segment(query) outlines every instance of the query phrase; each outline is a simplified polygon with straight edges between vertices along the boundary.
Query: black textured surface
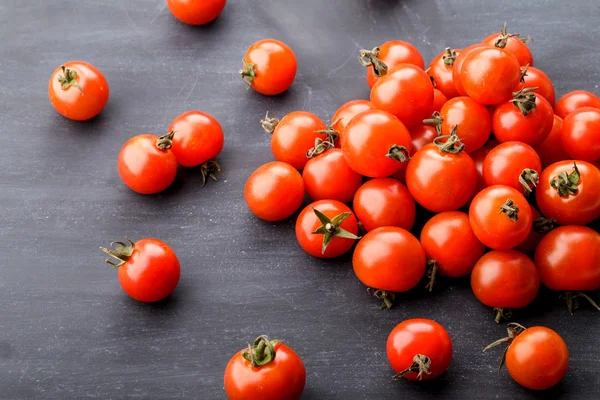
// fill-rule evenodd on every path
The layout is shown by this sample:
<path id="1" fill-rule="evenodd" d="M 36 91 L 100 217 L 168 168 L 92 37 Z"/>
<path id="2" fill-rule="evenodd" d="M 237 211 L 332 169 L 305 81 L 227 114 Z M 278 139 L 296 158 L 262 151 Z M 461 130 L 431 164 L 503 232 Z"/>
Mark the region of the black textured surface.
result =
<path id="1" fill-rule="evenodd" d="M 369 96 L 363 72 L 356 59 L 358 51 L 394 38 L 412 41 L 428 61 L 446 46 L 464 47 L 499 29 L 506 20 L 512 30 L 532 35 L 536 65 L 553 77 L 558 95 L 577 88 L 597 91 L 600 2 L 594 1 L 501 1 L 230 0 L 219 20 L 203 29 L 184 26 L 173 19 L 162 0 L 1 0 L 0 7 L 0 129 L 2 133 L 0 193 L 0 399 L 225 398 L 221 378 L 229 356 L 261 333 L 286 340 L 304 359 L 308 374 L 304 399 L 491 398 L 563 398 L 596 399 L 600 397 L 600 354 L 597 349 L 599 316 L 586 306 L 571 317 L 553 293 L 546 293 L 531 307 L 515 314 L 522 325 L 547 325 L 564 336 L 571 353 L 571 364 L 565 380 L 550 392 L 535 394 L 519 387 L 505 372 L 495 373 L 501 350 L 481 353 L 483 346 L 506 333 L 504 325 L 495 325 L 490 311 L 476 301 L 466 280 L 454 281 L 428 296 L 420 290 L 401 296 L 399 307 L 383 313 L 354 276 L 349 256 L 336 261 L 320 261 L 303 254 L 295 240 L 293 219 L 273 225 L 256 220 L 246 209 L 242 186 L 253 169 L 272 159 L 268 139 L 257 123 L 267 110 L 279 116 L 293 110 L 311 110 L 327 120 L 342 102 Z M 116 170 L 117 151 L 128 138 L 142 132 L 163 133 L 175 116 L 190 109 L 202 109 L 219 119 L 227 136 L 220 160 L 228 178 L 201 189 L 199 172 L 182 169 L 174 186 L 161 195 L 145 197 L 132 192 L 121 183 Z M 171 244 L 182 262 L 182 280 L 174 295 L 160 304 L 144 305 L 129 299 L 120 289 L 115 271 L 104 265 L 98 246 L 127 235 L 133 238 L 157 237 Z M 448 372 L 437 381 L 424 383 L 393 382 L 384 349 L 388 333 L 400 320 L 413 317 L 433 318 L 446 326 L 455 343 L 454 360 Z M 54 68 L 73 58 L 93 63 L 106 75 L 112 91 L 108 106 L 98 118 L 85 123 L 70 122 L 53 111 L 46 94 L 47 81 Z M 299 70 L 294 86 L 285 95 L 268 98 L 247 90 L 236 73 L 247 46 L 267 36 L 288 42 L 298 56 Z"/>

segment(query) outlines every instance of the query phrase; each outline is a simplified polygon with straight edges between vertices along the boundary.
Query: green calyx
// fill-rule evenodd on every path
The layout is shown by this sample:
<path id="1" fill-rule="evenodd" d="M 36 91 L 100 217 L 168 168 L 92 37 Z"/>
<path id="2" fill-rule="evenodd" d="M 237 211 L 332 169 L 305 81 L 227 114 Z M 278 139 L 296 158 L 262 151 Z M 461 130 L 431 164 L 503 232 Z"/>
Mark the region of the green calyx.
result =
<path id="1" fill-rule="evenodd" d="M 523 187 L 525 195 L 527 196 L 532 193 L 532 186 L 536 187 L 539 182 L 539 176 L 538 172 L 532 169 L 526 168 L 522 172 L 519 176 L 519 181 Z"/>
<path id="2" fill-rule="evenodd" d="M 306 154 L 307 158 L 311 158 L 317 155 L 321 154 L 327 150 L 335 147 L 335 143 L 339 138 L 339 134 L 336 130 L 329 126 L 326 130 L 319 130 L 315 131 L 315 134 L 323 134 L 328 137 L 324 140 L 318 137 L 315 139 L 315 143 L 314 147 L 308 150 Z"/>
<path id="3" fill-rule="evenodd" d="M 206 162 L 202 164 L 200 168 L 202 177 L 202 183 L 201 187 L 204 187 L 206 183 L 208 177 L 215 181 L 218 181 L 216 174 L 224 176 L 219 163 L 214 159 Z"/>
<path id="4" fill-rule="evenodd" d="M 126 237 L 128 244 L 123 242 L 116 241 L 111 243 L 109 248 L 100 247 L 100 251 L 101 250 L 118 261 L 114 262 L 110 259 L 106 259 L 105 262 L 113 267 L 117 268 L 123 265 L 130 258 L 133 253 L 135 248 L 135 244 L 130 239 Z"/>
<path id="5" fill-rule="evenodd" d="M 519 41 L 520 39 L 524 44 L 528 46 L 533 42 L 533 38 L 530 36 L 525 37 L 527 38 L 523 38 L 519 37 Z"/>
<path id="6" fill-rule="evenodd" d="M 529 64 L 526 64 L 526 65 L 521 72 L 520 78 L 520 82 L 523 83 L 525 82 L 525 77 L 528 76 L 527 73 L 529 68 Z"/>
<path id="7" fill-rule="evenodd" d="M 503 320 L 507 320 L 511 319 L 512 315 L 512 313 L 510 310 L 502 308 L 494 308 L 493 310 L 495 317 L 495 323 L 499 323 Z"/>
<path id="8" fill-rule="evenodd" d="M 375 77 L 380 77 L 386 75 L 388 71 L 388 68 L 386 64 L 378 58 L 380 51 L 380 47 L 376 47 L 369 51 L 364 49 L 360 51 L 359 60 L 362 66 L 367 67 L 372 66 Z"/>
<path id="9" fill-rule="evenodd" d="M 437 275 L 439 268 L 437 261 L 432 259 L 427 259 L 427 274 L 428 282 L 426 286 L 424 287 L 430 292 L 432 292 L 434 287 Z"/>
<path id="10" fill-rule="evenodd" d="M 518 221 L 518 218 L 519 208 L 511 199 L 507 199 L 505 203 L 501 206 L 500 207 L 500 212 L 498 213 L 502 213 L 504 214 L 513 221 Z"/>
<path id="11" fill-rule="evenodd" d="M 509 38 L 512 37 L 517 37 L 517 39 L 520 35 L 519 33 L 513 34 L 509 34 L 507 31 L 507 25 L 505 22 L 504 25 L 500 32 L 500 34 L 495 41 L 494 44 L 495 47 L 504 49 L 506 46 Z"/>
<path id="12" fill-rule="evenodd" d="M 248 88 L 250 88 L 254 79 L 256 78 L 255 67 L 255 65 L 251 63 L 247 63 L 243 58 L 242 63 L 243 61 L 243 66 L 239 73 L 248 86 Z"/>
<path id="13" fill-rule="evenodd" d="M 281 342 L 281 340 L 271 340 L 265 335 L 261 335 L 255 340 L 253 345 L 248 344 L 248 348 L 241 354 L 245 359 L 251 363 L 253 367 L 258 367 L 263 366 L 275 360 L 276 354 L 275 345 Z"/>
<path id="14" fill-rule="evenodd" d="M 594 308 L 600 311 L 600 307 L 590 296 L 583 292 L 564 292 L 561 296 L 565 301 L 567 305 L 568 310 L 571 315 L 573 315 L 575 309 L 579 308 L 579 298 L 581 297 L 588 301 Z"/>
<path id="15" fill-rule="evenodd" d="M 428 119 L 423 120 L 423 124 L 431 125 L 434 126 L 438 135 L 441 135 L 441 126 L 443 122 L 443 118 L 438 111 L 435 111 L 432 115 L 432 117 Z"/>
<path id="16" fill-rule="evenodd" d="M 344 220 L 348 218 L 353 213 L 349 212 L 345 212 L 338 215 L 331 219 L 313 207 L 314 213 L 322 224 L 320 227 L 315 230 L 312 234 L 319 234 L 323 235 L 322 250 L 323 255 L 334 237 L 356 240 L 361 239 L 358 236 L 341 228 L 340 226 Z"/>
<path id="17" fill-rule="evenodd" d="M 383 301 L 379 309 L 390 309 L 394 306 L 395 302 L 395 293 L 384 290 L 378 289 L 369 288 L 367 288 L 367 292 L 370 296 L 374 297 Z"/>
<path id="18" fill-rule="evenodd" d="M 457 135 L 457 125 L 455 125 L 451 132 L 451 134 L 446 136 L 439 136 L 435 138 L 433 142 L 439 149 L 442 153 L 458 154 L 465 149 L 465 145 L 462 143 Z"/>
<path id="19" fill-rule="evenodd" d="M 265 117 L 260 122 L 262 127 L 264 131 L 270 134 L 272 134 L 276 128 L 279 123 L 280 122 L 278 118 L 274 117 L 269 117 L 268 114 L 268 110 Z"/>
<path id="20" fill-rule="evenodd" d="M 422 381 L 423 377 L 423 374 L 432 374 L 429 370 L 431 366 L 431 359 L 424 355 L 420 354 L 416 354 L 413 358 L 413 362 L 411 366 L 405 370 L 400 372 L 392 377 L 395 379 L 399 379 L 406 375 L 410 373 L 417 373 L 417 378 Z"/>
<path id="21" fill-rule="evenodd" d="M 67 68 L 63 65 L 61 67 L 63 74 L 58 77 L 58 81 L 61 85 L 61 90 L 66 90 L 70 87 L 73 86 L 79 89 L 82 94 L 83 91 L 79 84 L 77 80 L 77 71 Z"/>
<path id="22" fill-rule="evenodd" d="M 533 221 L 533 229 L 537 232 L 541 234 L 544 234 L 554 229 L 557 221 L 554 219 L 542 217 L 538 218 Z"/>
<path id="23" fill-rule="evenodd" d="M 560 174 L 552 178 L 550 183 L 552 187 L 556 189 L 560 197 L 563 197 L 576 194 L 578 191 L 578 185 L 580 181 L 580 173 L 577 166 L 575 162 L 573 164 L 573 170 L 570 174 L 565 171 L 561 172 Z"/>
<path id="24" fill-rule="evenodd" d="M 386 153 L 386 157 L 387 157 L 402 163 L 407 162 L 411 159 L 408 149 L 406 147 L 394 144 L 393 144 L 388 151 L 387 155 Z"/>
<path id="25" fill-rule="evenodd" d="M 171 130 L 170 132 L 163 136 L 162 136 L 157 140 L 156 145 L 159 149 L 164 151 L 168 150 L 172 148 L 172 141 L 174 137 L 175 133 L 175 131 Z"/>
<path id="26" fill-rule="evenodd" d="M 523 88 L 517 92 L 513 92 L 513 99 L 510 100 L 521 113 L 526 116 L 530 113 L 536 109 L 536 97 L 533 92 L 539 88 L 536 87 L 529 88 Z"/>
<path id="27" fill-rule="evenodd" d="M 452 50 L 451 48 L 447 47 L 443 56 L 442 57 L 444 64 L 448 67 L 452 67 L 457 57 L 457 55 L 456 51 Z"/>
<path id="28" fill-rule="evenodd" d="M 483 351 L 486 351 L 492 348 L 501 344 L 506 343 L 509 345 L 513 342 L 515 338 L 528 328 L 521 325 L 517 323 L 513 322 L 507 324 L 507 330 L 508 336 L 504 338 L 498 340 L 485 347 Z M 506 354 L 509 346 L 507 346 L 504 352 L 499 366 L 498 370 L 499 374 L 505 362 L 506 358 Z"/>

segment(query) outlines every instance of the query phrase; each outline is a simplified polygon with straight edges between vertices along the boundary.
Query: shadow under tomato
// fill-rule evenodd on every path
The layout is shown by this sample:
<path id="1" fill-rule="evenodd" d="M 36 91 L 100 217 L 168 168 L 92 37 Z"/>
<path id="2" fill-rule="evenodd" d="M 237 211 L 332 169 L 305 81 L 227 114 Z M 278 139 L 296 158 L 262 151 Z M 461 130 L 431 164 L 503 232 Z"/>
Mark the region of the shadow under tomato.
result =
<path id="1" fill-rule="evenodd" d="M 436 378 L 429 380 L 417 381 L 411 381 L 404 379 L 397 382 L 400 387 L 398 390 L 402 390 L 406 391 L 407 387 L 417 393 L 421 396 L 438 395 L 443 395 L 449 388 L 450 381 L 449 377 L 450 373 L 446 370 L 443 374 Z"/>

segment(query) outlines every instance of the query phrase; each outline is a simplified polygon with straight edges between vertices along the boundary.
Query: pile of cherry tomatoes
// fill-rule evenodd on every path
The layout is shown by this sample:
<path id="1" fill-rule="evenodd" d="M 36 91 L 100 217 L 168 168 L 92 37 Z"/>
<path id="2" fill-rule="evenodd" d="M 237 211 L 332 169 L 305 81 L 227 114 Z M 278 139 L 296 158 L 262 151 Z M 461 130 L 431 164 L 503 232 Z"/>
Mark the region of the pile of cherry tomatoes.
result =
<path id="1" fill-rule="evenodd" d="M 352 265 L 357 277 L 386 309 L 394 306 L 395 294 L 411 290 L 425 280 L 424 289 L 434 292 L 436 279 L 470 276 L 474 297 L 494 310 L 496 323 L 511 317 L 511 310 L 526 307 L 536 298 L 541 284 L 562 294 L 571 313 L 581 297 L 600 310 L 588 292 L 600 290 L 600 234 L 587 225 L 600 218 L 600 98 L 587 91 L 575 90 L 556 100 L 552 80 L 535 66 L 528 42 L 504 29 L 465 49 L 445 49 L 426 67 L 420 52 L 411 44 L 397 39 L 358 54 L 371 91 L 369 100 L 359 99 L 346 102 L 335 112 L 329 125 L 310 112 L 294 110 L 279 120 L 267 114 L 260 124 L 271 136 L 271 147 L 275 160 L 258 167 L 246 181 L 244 196 L 251 213 L 266 221 L 280 221 L 296 214 L 307 195 L 312 201 L 296 215 L 296 237 L 301 248 L 313 257 L 334 258 L 353 250 Z M 223 148 L 224 134 L 216 118 L 199 111 L 190 111 L 177 117 L 163 136 L 143 134 L 126 141 L 118 157 L 118 171 L 125 185 L 140 194 L 154 194 L 164 190 L 174 181 L 178 166 L 199 167 L 205 179 L 221 172 L 216 158 Z M 306 373 L 301 359 L 286 343 L 263 336 L 231 358 L 225 372 L 225 390 L 230 399 L 298 399 L 304 388 Z M 142 303 L 162 300 L 176 288 L 180 276 L 180 263 L 170 246 L 156 239 L 127 240 L 102 249 L 113 259 L 124 291 Z M 561 380 L 568 367 L 568 349 L 559 334 L 545 327 L 526 328 L 513 321 L 507 325 L 508 336 L 489 345 L 509 344 L 502 359 L 512 377 L 524 387 L 539 390 L 549 388 Z M 423 318 L 403 321 L 388 335 L 387 354 L 396 378 L 423 380 L 438 377 L 449 367 L 452 357 L 452 338 L 439 323 Z M 59 113 L 72 120 L 88 120 L 101 112 L 109 98 L 108 82 L 96 68 L 84 62 L 70 62 L 55 70 L 49 85 L 49 98 Z M 249 87 L 267 96 L 282 93 L 293 84 L 298 64 L 290 46 L 269 38 L 252 45 L 245 54 L 240 74 Z M 187 24 L 204 24 L 218 17 L 226 0 L 195 2 L 166 0 L 172 13 Z M 416 219 L 428 218 L 418 237 L 412 233 Z"/>

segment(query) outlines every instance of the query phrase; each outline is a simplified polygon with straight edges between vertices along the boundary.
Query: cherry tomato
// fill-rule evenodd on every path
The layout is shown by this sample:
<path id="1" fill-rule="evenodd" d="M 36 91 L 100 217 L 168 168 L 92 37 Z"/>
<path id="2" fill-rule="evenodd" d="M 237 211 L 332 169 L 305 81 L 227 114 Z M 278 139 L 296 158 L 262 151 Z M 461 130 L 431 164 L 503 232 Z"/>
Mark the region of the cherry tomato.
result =
<path id="1" fill-rule="evenodd" d="M 496 107 L 492 121 L 492 129 L 497 140 L 501 142 L 518 141 L 525 143 L 531 146 L 536 146 L 542 143 L 548 136 L 552 129 L 554 119 L 554 115 L 550 103 L 542 97 L 529 92 L 530 89 L 524 89 L 515 93 L 513 101 L 502 104 Z"/>
<path id="2" fill-rule="evenodd" d="M 375 109 L 375 106 L 370 101 L 364 100 L 353 100 L 344 104 L 336 111 L 331 120 L 332 122 L 332 129 L 335 130 L 338 136 L 338 140 L 335 145 L 340 148 L 346 126 L 356 115 L 368 110 Z"/>
<path id="3" fill-rule="evenodd" d="M 343 153 L 341 149 L 331 149 L 308 161 L 303 171 L 302 175 L 306 191 L 312 200 L 332 199 L 345 203 L 352 201 L 353 197 L 362 183 L 362 176 L 351 169 L 345 160 Z"/>
<path id="4" fill-rule="evenodd" d="M 511 53 L 501 48 L 489 47 L 482 47 L 471 50 L 464 60 L 462 64 L 460 79 L 464 89 L 469 96 L 479 103 L 486 105 L 493 105 L 502 103 L 511 99 L 513 91 L 519 83 L 521 73 L 519 63 L 516 57 Z"/>
<path id="5" fill-rule="evenodd" d="M 492 34 L 485 38 L 481 43 L 484 44 L 501 48 L 515 55 L 521 66 L 527 65 L 532 66 L 534 65 L 534 60 L 531 51 L 525 43 L 516 35 L 507 34 L 506 24 L 499 34 Z"/>
<path id="6" fill-rule="evenodd" d="M 600 234 L 592 229 L 584 226 L 569 225 L 556 228 L 545 235 L 539 244 L 535 256 L 535 261 L 541 277 L 542 283 L 549 288 L 558 291 L 594 291 L 600 289 Z"/>
<path id="7" fill-rule="evenodd" d="M 439 324 L 433 320 L 417 318 L 403 321 L 393 329 L 388 338 L 386 347 L 388 359 L 392 367 L 397 373 L 396 378 L 404 378 L 410 380 L 427 380 L 436 378 L 446 371 L 452 361 L 452 341 L 446 330 Z"/>
<path id="8" fill-rule="evenodd" d="M 109 88 L 108 83 L 102 73 L 95 67 L 88 63 L 80 61 L 72 61 L 65 64 L 55 70 L 50 79 L 48 87 L 48 94 L 51 103 L 58 113 L 69 119 L 79 121 L 88 120 L 98 115 L 104 109 L 109 97 Z"/>
<path id="9" fill-rule="evenodd" d="M 554 85 L 549 77 L 541 70 L 530 65 L 522 74 L 521 80 L 517 90 L 520 90 L 524 88 L 537 88 L 532 92 L 543 97 L 553 106 L 556 102 Z"/>
<path id="10" fill-rule="evenodd" d="M 297 63 L 296 58 L 292 50 L 283 42 L 273 39 L 263 39 L 250 46 L 245 55 L 243 61 L 243 69 L 239 72 L 248 85 L 258 92 L 265 95 L 277 95 L 287 90 L 293 82 L 297 71 Z"/>
<path id="11" fill-rule="evenodd" d="M 600 170 L 592 164 L 582 161 L 562 161 L 551 165 L 542 172 L 536 192 L 537 205 L 544 216 L 555 219 L 561 225 L 586 225 L 600 217 L 600 197 L 597 190 L 600 186 Z"/>
<path id="12" fill-rule="evenodd" d="M 485 253 L 485 247 L 475 236 L 469 222 L 468 215 L 462 212 L 454 211 L 438 213 L 426 223 L 421 232 L 420 241 L 428 258 L 428 262 L 431 266 L 429 290 L 432 291 L 437 273 L 449 277 L 461 277 L 470 274 L 477 260 Z"/>
<path id="13" fill-rule="evenodd" d="M 461 76 L 462 66 L 465 59 L 468 54 L 473 50 L 477 48 L 486 47 L 491 47 L 489 46 L 478 43 L 467 47 L 458 55 L 455 61 L 452 69 L 453 81 L 455 88 L 459 96 L 467 96 L 467 93 L 464 88 L 461 80 Z"/>
<path id="14" fill-rule="evenodd" d="M 459 96 L 459 95 L 454 84 L 453 71 L 453 66 L 456 59 L 461 52 L 461 49 L 456 49 L 446 48 L 445 51 L 437 55 L 431 62 L 427 71 L 428 75 L 433 78 L 436 85 L 436 88 L 444 94 L 446 98 L 450 99 Z"/>
<path id="15" fill-rule="evenodd" d="M 568 368 L 569 353 L 566 345 L 562 338 L 554 331 L 546 327 L 538 326 L 527 328 L 515 323 L 509 323 L 507 329 L 509 334 L 508 338 L 501 339 L 488 346 L 485 350 L 502 343 L 510 343 L 501 364 L 506 363 L 508 372 L 515 381 L 526 388 L 534 390 L 545 390 L 557 384 L 564 376 Z"/>
<path id="16" fill-rule="evenodd" d="M 524 194 L 529 195 L 532 191 L 539 181 L 539 175 L 542 170 L 540 158 L 532 147 L 524 143 L 515 141 L 502 143 L 491 150 L 484 160 L 483 167 L 483 176 L 487 186 L 498 185 L 503 185 L 512 187 Z"/>
<path id="17" fill-rule="evenodd" d="M 499 323 L 506 313 L 505 309 L 523 308 L 532 302 L 537 295 L 540 284 L 540 278 L 534 262 L 523 253 L 512 250 L 494 250 L 484 255 L 476 263 L 471 275 L 471 286 L 474 294 L 479 301 L 487 306 L 495 308 L 496 320 Z"/>
<path id="18" fill-rule="evenodd" d="M 355 249 L 352 262 L 354 271 L 360 281 L 367 286 L 374 289 L 373 293 L 384 300 L 384 307 L 393 307 L 394 292 L 404 292 L 415 287 L 423 276 L 426 266 L 426 256 L 419 241 L 411 233 L 404 229 L 396 227 L 381 227 L 368 232 L 358 243 Z"/>
<path id="19" fill-rule="evenodd" d="M 544 168 L 556 162 L 571 159 L 562 146 L 561 141 L 561 131 L 563 123 L 562 119 L 556 115 L 554 115 L 553 125 L 549 135 L 541 144 L 535 147 L 535 149 L 541 159 L 542 165 Z"/>
<path id="20" fill-rule="evenodd" d="M 337 257 L 349 251 L 358 237 L 358 225 L 356 217 L 348 207 L 339 201 L 331 200 L 321 200 L 308 205 L 300 214 L 296 222 L 296 237 L 301 247 L 309 254 L 315 257 L 324 258 L 332 258 Z"/>
<path id="21" fill-rule="evenodd" d="M 317 131 L 326 131 L 326 126 L 320 118 L 312 113 L 304 111 L 296 111 L 288 114 L 280 121 L 276 118 L 269 118 L 268 115 L 261 122 L 265 131 L 272 134 L 271 141 L 271 148 L 275 159 L 289 164 L 299 170 L 304 168 L 309 159 L 309 155 L 316 155 L 330 147 L 327 143 L 322 143 L 329 138 L 326 133 L 317 133 Z M 316 143 L 317 138 L 321 144 L 317 150 Z M 310 150 L 312 154 L 307 154 Z"/>
<path id="22" fill-rule="evenodd" d="M 265 336 L 259 336 L 251 347 L 240 351 L 232 357 L 225 368 L 224 381 L 225 390 L 229 400 L 298 400 L 302 395 L 306 380 L 306 371 L 303 363 L 299 355 L 282 341 L 272 340 Z"/>
<path id="23" fill-rule="evenodd" d="M 169 128 L 169 132 L 174 131 L 175 135 L 173 141 L 172 151 L 176 156 L 178 163 L 186 167 L 193 167 L 202 165 L 203 178 L 205 179 L 207 174 L 213 177 L 211 169 L 216 169 L 220 171 L 220 166 L 213 159 L 219 155 L 223 147 L 224 141 L 224 137 L 222 129 L 217 120 L 209 114 L 199 111 L 188 111 L 175 118 Z"/>
<path id="24" fill-rule="evenodd" d="M 439 90 L 434 88 L 434 101 L 432 107 L 432 112 L 439 112 L 443 106 L 448 100 L 444 94 Z"/>
<path id="25" fill-rule="evenodd" d="M 450 135 L 453 129 L 457 127 L 458 134 L 461 141 L 465 146 L 465 151 L 469 153 L 475 152 L 479 149 L 486 143 L 490 136 L 492 124 L 490 115 L 486 107 L 480 104 L 468 97 L 461 96 L 448 100 L 441 109 L 438 115 L 435 112 L 432 118 L 424 120 L 425 123 L 435 125 L 438 132 L 442 135 Z"/>
<path id="26" fill-rule="evenodd" d="M 276 161 L 265 164 L 260 167 L 251 174 L 246 183 L 244 194 L 246 202 L 251 212 L 259 218 L 268 221 L 277 221 L 285 219 L 292 215 L 301 205 L 304 198 L 305 191 L 302 177 L 298 171 L 288 164 Z"/>
<path id="27" fill-rule="evenodd" d="M 411 64 L 399 64 L 393 69 L 389 71 L 385 77 L 378 80 L 371 90 L 370 99 L 374 106 L 379 109 L 389 112 L 397 117 L 409 128 L 420 124 L 431 112 L 433 106 L 434 96 L 433 87 L 429 77 L 422 69 Z"/>
<path id="28" fill-rule="evenodd" d="M 525 253 L 525 254 L 533 256 L 540 242 L 546 234 L 554 228 L 555 221 L 544 217 L 541 214 L 535 207 L 531 206 L 532 215 L 533 221 L 532 228 L 529 235 L 526 240 L 516 247 L 515 250 Z"/>
<path id="29" fill-rule="evenodd" d="M 371 177 L 383 177 L 391 175 L 398 171 L 409 158 L 411 147 L 411 137 L 405 126 L 394 116 L 384 111 L 378 110 L 368 110 L 358 115 L 350 121 L 345 130 L 342 147 L 345 158 L 349 166 L 355 171 L 364 176 Z"/>
<path id="30" fill-rule="evenodd" d="M 455 135 L 437 138 L 432 144 L 426 145 L 420 150 L 416 152 L 407 166 L 406 177 L 407 186 L 414 199 L 421 205 L 431 211 L 438 212 L 455 210 L 466 204 L 472 197 L 476 188 L 478 175 L 474 162 L 466 152 L 462 151 L 464 147 Z"/>
<path id="31" fill-rule="evenodd" d="M 412 151 L 413 154 L 428 144 L 433 143 L 434 139 L 438 137 L 439 134 L 435 126 L 430 125 L 426 124 L 421 124 L 411 129 L 410 133 L 411 137 Z"/>
<path id="32" fill-rule="evenodd" d="M 474 233 L 481 242 L 488 247 L 498 250 L 507 250 L 515 247 L 522 243 L 528 236 L 532 227 L 532 213 L 531 208 L 523 195 L 515 189 L 507 186 L 496 185 L 486 188 L 477 194 L 470 205 L 469 214 L 470 223 Z"/>
<path id="33" fill-rule="evenodd" d="M 220 15 L 226 4 L 226 0 L 205 0 L 201 1 L 179 0 L 167 0 L 167 5 L 174 16 L 181 22 L 191 25 L 202 25 L 213 21 Z"/>
<path id="34" fill-rule="evenodd" d="M 119 281 L 124 291 L 132 298 L 141 302 L 154 302 L 164 299 L 174 291 L 179 281 L 180 275 L 180 263 L 174 251 L 165 243 L 157 239 L 148 238 L 133 242 L 127 239 L 128 243 L 120 242 L 113 242 L 110 249 L 100 247 L 102 251 L 117 261 L 105 260 L 108 264 L 118 268 Z"/>
<path id="35" fill-rule="evenodd" d="M 600 108 L 600 98 L 594 94 L 590 92 L 582 90 L 576 90 L 566 94 L 558 100 L 554 107 L 555 114 L 564 119 L 569 114 L 579 108 L 586 107 Z"/>
<path id="36" fill-rule="evenodd" d="M 416 205 L 407 188 L 400 182 L 391 178 L 376 178 L 366 182 L 359 188 L 354 197 L 353 206 L 354 211 L 357 217 L 364 227 L 366 231 L 371 231 L 377 228 L 387 226 L 393 226 L 410 230 L 415 222 L 416 214 Z"/>
<path id="37" fill-rule="evenodd" d="M 128 187 L 138 193 L 143 194 L 153 194 L 161 192 L 170 186 L 175 179 L 177 171 L 177 162 L 175 154 L 170 150 L 172 145 L 173 136 L 173 132 L 159 138 L 154 135 L 148 134 L 144 134 L 133 137 L 123 145 L 118 157 L 118 170 L 121 178 Z"/>
<path id="38" fill-rule="evenodd" d="M 470 154 L 470 155 L 474 162 L 478 173 L 478 180 L 477 187 L 475 193 L 476 194 L 482 190 L 487 187 L 483 175 L 483 164 L 486 157 L 492 149 L 498 145 L 498 142 L 494 140 L 490 140 L 480 149 Z"/>
<path id="39" fill-rule="evenodd" d="M 563 147 L 570 157 L 580 160 L 591 162 L 600 159 L 600 108 L 582 107 L 565 116 L 561 130 L 561 142 Z"/>
<path id="40" fill-rule="evenodd" d="M 412 64 L 424 70 L 424 61 L 422 56 L 416 47 L 407 42 L 399 40 L 389 41 L 370 51 L 366 50 L 362 50 L 359 58 L 363 66 L 368 67 L 366 78 L 370 89 L 381 76 L 385 76 L 388 72 L 400 64 Z"/>

